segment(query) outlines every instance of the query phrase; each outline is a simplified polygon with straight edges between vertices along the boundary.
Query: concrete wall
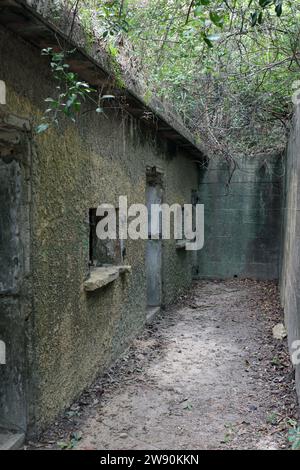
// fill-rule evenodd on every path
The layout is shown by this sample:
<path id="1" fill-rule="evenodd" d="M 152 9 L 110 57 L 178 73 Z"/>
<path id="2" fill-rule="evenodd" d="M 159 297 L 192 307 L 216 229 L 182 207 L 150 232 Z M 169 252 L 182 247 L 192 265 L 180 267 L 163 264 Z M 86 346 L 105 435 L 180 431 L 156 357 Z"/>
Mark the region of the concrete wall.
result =
<path id="1" fill-rule="evenodd" d="M 205 205 L 205 240 L 204 247 L 198 254 L 198 263 L 196 276 L 200 278 L 229 278 L 234 277 L 262 279 L 276 279 L 279 275 L 280 241 L 281 227 L 281 190 L 283 178 L 282 156 L 263 156 L 259 158 L 243 158 L 237 161 L 238 166 L 227 188 L 227 183 L 230 175 L 230 171 L 226 162 L 213 159 L 200 171 L 199 192 L 199 201 Z"/>
<path id="2" fill-rule="evenodd" d="M 145 203 L 146 166 L 159 166 L 163 173 L 164 202 L 190 203 L 192 190 L 197 189 L 197 166 L 187 155 L 158 141 L 156 136 L 130 117 L 122 118 L 122 113 L 110 111 L 104 116 L 88 113 L 82 116 L 76 126 L 69 122 L 61 122 L 60 127 L 34 138 L 30 172 L 31 194 L 31 272 L 32 306 L 26 326 L 27 373 L 29 382 L 33 387 L 27 397 L 29 409 L 29 428 L 36 430 L 45 426 L 87 386 L 96 376 L 107 368 L 130 343 L 132 339 L 143 327 L 146 315 L 145 241 L 127 241 L 125 264 L 132 265 L 132 274 L 126 274 L 107 286 L 92 293 L 85 293 L 83 283 L 88 273 L 89 251 L 89 210 L 103 202 L 117 204 L 119 195 L 128 195 L 128 203 Z M 40 56 L 40 51 L 24 43 L 5 30 L 0 30 L 0 78 L 6 82 L 8 90 L 6 111 L 21 116 L 33 118 L 37 121 L 41 117 L 45 98 L 53 95 L 55 88 L 49 70 L 48 60 Z M 169 304 L 191 283 L 192 254 L 176 250 L 174 241 L 163 243 L 163 304 Z"/>
<path id="3" fill-rule="evenodd" d="M 292 347 L 294 341 L 300 340 L 300 162 L 299 158 L 300 146 L 300 106 L 295 111 L 294 121 L 287 150 L 286 161 L 286 173 L 284 199 L 283 238 L 281 280 L 280 285 L 282 302 L 285 313 L 285 321 L 288 332 L 288 339 L 291 352 L 295 351 Z M 296 366 L 296 381 L 298 394 L 300 399 L 300 366 Z"/>
<path id="4" fill-rule="evenodd" d="M 0 365 L 0 425 L 13 430 L 18 430 L 26 428 L 27 410 L 25 397 L 27 384 L 26 379 L 28 371 L 25 352 L 26 336 L 26 321 L 30 302 L 29 287 L 27 280 L 27 275 L 29 271 L 29 245 L 28 240 L 29 218 L 29 202 L 26 182 L 28 178 L 29 158 L 28 146 L 22 132 L 15 132 L 10 129 L 5 131 L 1 129 L 0 134 L 0 262 L 1 266 L 0 279 L 0 339 L 4 341 L 6 350 L 5 365 Z"/>

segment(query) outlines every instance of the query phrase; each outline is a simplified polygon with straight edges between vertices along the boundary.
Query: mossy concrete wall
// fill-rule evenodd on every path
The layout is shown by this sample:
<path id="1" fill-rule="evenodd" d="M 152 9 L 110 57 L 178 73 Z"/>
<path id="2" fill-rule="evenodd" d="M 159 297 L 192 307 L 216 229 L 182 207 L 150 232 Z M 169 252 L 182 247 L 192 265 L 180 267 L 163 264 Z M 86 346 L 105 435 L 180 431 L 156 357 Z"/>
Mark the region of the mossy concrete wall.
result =
<path id="1" fill-rule="evenodd" d="M 198 252 L 198 260 L 196 276 L 200 278 L 229 278 L 233 277 L 263 279 L 277 279 L 279 275 L 280 245 L 281 233 L 281 199 L 283 175 L 282 156 L 263 156 L 257 158 L 241 158 L 236 161 L 237 167 L 233 174 L 231 169 L 224 160 L 212 159 L 207 166 L 201 168 L 200 175 L 198 199 L 205 207 L 205 241 L 203 249 Z"/>
<path id="2" fill-rule="evenodd" d="M 26 337 L 28 313 L 31 304 L 30 283 L 28 277 L 30 270 L 29 241 L 29 214 L 30 196 L 28 183 L 30 163 L 30 151 L 22 131 L 10 129 L 5 130 L 1 128 L 0 133 L 0 260 L 1 264 L 0 281 L 0 339 L 5 343 L 5 356 L 1 357 L 0 374 L 0 425 L 10 429 L 19 431 L 25 428 L 28 413 L 25 395 L 27 386 L 26 380 L 28 369 L 26 359 Z"/>
<path id="3" fill-rule="evenodd" d="M 142 328 L 146 317 L 145 241 L 127 241 L 125 264 L 132 265 L 132 273 L 123 275 L 118 280 L 93 293 L 86 293 L 82 286 L 88 273 L 89 251 L 89 210 L 103 202 L 117 204 L 119 195 L 126 195 L 129 203 L 145 203 L 146 166 L 159 166 L 163 172 L 164 201 L 171 204 L 191 202 L 191 192 L 197 188 L 197 166 L 186 154 L 159 141 L 155 135 L 131 117 L 122 118 L 121 111 L 109 111 L 104 117 L 88 112 L 78 119 L 78 123 L 61 122 L 60 127 L 33 138 L 33 150 L 30 174 L 31 192 L 31 225 L 30 232 L 32 307 L 29 313 L 30 320 L 26 323 L 28 343 L 27 373 L 31 387 L 27 399 L 30 410 L 28 420 L 29 428 L 36 430 L 44 427 L 88 385 L 115 360 Z M 0 30 L 0 78 L 6 82 L 8 91 L 6 111 L 38 122 L 45 107 L 43 100 L 55 92 L 55 84 L 51 79 L 48 60 L 40 56 L 40 51 L 24 43 L 5 30 Z M 192 253 L 176 251 L 175 241 L 165 241 L 163 248 L 163 304 L 169 304 L 191 283 Z"/>
<path id="4" fill-rule="evenodd" d="M 298 352 L 294 342 L 300 340 L 300 161 L 299 157 L 300 147 L 300 105 L 295 110 L 294 119 L 286 155 L 286 172 L 284 198 L 283 225 L 282 267 L 281 272 L 281 283 L 280 281 L 282 303 L 285 311 L 285 322 L 288 333 L 288 339 L 291 353 Z M 296 372 L 296 382 L 299 399 L 300 399 L 300 365 L 295 364 Z"/>

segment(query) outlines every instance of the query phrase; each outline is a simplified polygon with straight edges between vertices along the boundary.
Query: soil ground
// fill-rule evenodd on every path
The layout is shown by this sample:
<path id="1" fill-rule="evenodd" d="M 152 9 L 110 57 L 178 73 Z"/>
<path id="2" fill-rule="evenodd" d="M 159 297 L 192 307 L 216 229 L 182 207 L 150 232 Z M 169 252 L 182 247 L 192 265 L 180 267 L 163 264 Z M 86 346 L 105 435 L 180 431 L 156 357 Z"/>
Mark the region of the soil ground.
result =
<path id="1" fill-rule="evenodd" d="M 26 448 L 47 449 L 65 448 L 84 449 L 137 449 L 154 450 L 177 449 L 280 449 L 289 448 L 287 436 L 289 428 L 298 420 L 292 367 L 288 356 L 286 340 L 273 339 L 272 328 L 278 323 L 283 321 L 276 284 L 271 282 L 263 282 L 232 280 L 228 281 L 203 281 L 195 282 L 190 292 L 179 299 L 177 303 L 161 313 L 154 322 L 110 370 L 90 387 L 38 441 L 28 443 Z"/>

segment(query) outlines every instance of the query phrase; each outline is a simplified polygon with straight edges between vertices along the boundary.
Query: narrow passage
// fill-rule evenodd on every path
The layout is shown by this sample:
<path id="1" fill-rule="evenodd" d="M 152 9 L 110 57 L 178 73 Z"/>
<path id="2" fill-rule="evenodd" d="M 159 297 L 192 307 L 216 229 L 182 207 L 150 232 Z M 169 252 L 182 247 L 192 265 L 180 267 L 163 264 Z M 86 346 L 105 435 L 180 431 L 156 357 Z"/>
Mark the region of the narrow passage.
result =
<path id="1" fill-rule="evenodd" d="M 192 290 L 160 315 L 103 379 L 96 382 L 66 413 L 63 418 L 36 443 L 31 443 L 32 447 L 55 448 L 69 444 L 72 435 L 75 449 L 278 449 L 288 447 L 287 435 L 288 429 L 297 409 L 292 370 L 287 352 L 286 340 L 273 339 L 273 326 L 282 321 L 282 316 L 276 283 L 233 280 L 224 282 L 216 281 L 202 281 L 194 283 Z"/>

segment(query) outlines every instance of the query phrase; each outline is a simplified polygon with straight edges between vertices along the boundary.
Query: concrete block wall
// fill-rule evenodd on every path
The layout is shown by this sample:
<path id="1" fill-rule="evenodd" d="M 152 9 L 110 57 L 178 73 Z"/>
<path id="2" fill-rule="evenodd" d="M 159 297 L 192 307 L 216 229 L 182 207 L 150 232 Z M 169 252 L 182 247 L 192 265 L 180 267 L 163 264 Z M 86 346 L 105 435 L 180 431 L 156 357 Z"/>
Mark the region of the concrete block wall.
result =
<path id="1" fill-rule="evenodd" d="M 229 185 L 227 185 L 230 174 L 230 170 L 227 163 L 222 160 L 214 159 L 210 160 L 206 167 L 200 170 L 199 189 L 199 201 L 205 205 L 205 239 L 204 248 L 198 252 L 197 278 L 229 278 L 233 277 L 263 279 L 277 279 L 279 275 L 280 247 L 281 233 L 281 207 L 282 185 L 284 173 L 282 155 L 262 155 L 258 158 L 241 158 L 237 160 L 237 167 L 232 177 Z"/>

